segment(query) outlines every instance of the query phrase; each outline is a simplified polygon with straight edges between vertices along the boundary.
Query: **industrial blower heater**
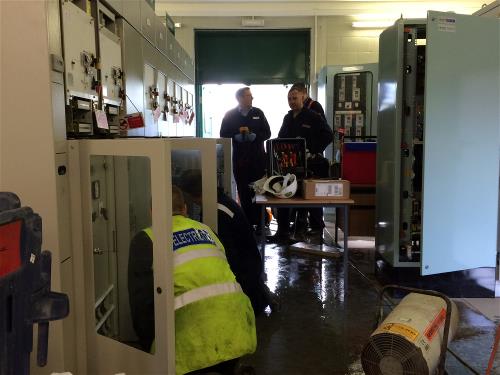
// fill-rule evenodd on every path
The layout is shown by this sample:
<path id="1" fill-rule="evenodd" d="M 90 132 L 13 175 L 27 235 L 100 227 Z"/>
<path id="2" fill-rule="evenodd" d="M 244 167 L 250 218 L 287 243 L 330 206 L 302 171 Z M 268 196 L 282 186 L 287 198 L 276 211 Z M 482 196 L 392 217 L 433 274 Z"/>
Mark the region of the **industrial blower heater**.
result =
<path id="1" fill-rule="evenodd" d="M 380 307 L 378 321 L 378 326 L 363 349 L 361 356 L 362 367 L 367 375 L 440 375 L 445 374 L 444 364 L 448 343 L 452 340 L 458 324 L 458 311 L 456 305 L 446 296 L 437 292 L 390 285 L 384 287 L 380 295 Z M 409 292 L 384 320 L 381 324 L 383 313 L 383 295 L 389 289 L 398 289 Z"/>

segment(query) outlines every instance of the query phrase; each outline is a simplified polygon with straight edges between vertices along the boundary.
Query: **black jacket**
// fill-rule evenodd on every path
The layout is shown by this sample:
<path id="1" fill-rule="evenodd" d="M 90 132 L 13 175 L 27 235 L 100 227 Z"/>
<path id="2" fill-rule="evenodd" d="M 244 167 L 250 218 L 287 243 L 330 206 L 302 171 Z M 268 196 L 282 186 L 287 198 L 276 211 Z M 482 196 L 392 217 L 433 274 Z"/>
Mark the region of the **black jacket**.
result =
<path id="1" fill-rule="evenodd" d="M 150 238 L 144 231 L 139 231 L 133 238 L 130 244 L 129 253 L 128 276 L 128 283 L 129 301 L 133 326 L 137 336 L 142 350 L 149 352 L 155 335 L 154 310 L 153 264 L 153 244 Z"/>
<path id="2" fill-rule="evenodd" d="M 253 230 L 241 208 L 235 201 L 219 190 L 218 193 L 218 232 L 217 234 L 225 249 L 227 259 L 231 269 L 235 275 L 245 294 L 249 297 L 256 315 L 263 311 L 268 304 L 267 299 L 267 294 L 262 277 L 262 261 Z"/>
<path id="3" fill-rule="evenodd" d="M 325 121 L 327 121 L 322 105 L 317 101 L 313 100 L 312 98 L 308 97 L 304 102 L 304 107 L 313 111 L 320 115 Z"/>
<path id="4" fill-rule="evenodd" d="M 233 168 L 247 168 L 258 169 L 254 172 L 259 179 L 264 172 L 266 164 L 266 159 L 264 145 L 264 141 L 270 138 L 271 132 L 268 122 L 262 110 L 253 106 L 245 117 L 242 115 L 237 107 L 227 112 L 222 121 L 220 133 L 221 137 L 233 139 Z M 256 138 L 251 142 L 237 142 L 234 137 L 239 133 L 239 127 L 248 127 L 250 132 L 255 134 Z"/>
<path id="5" fill-rule="evenodd" d="M 316 113 L 304 107 L 295 118 L 291 109 L 284 118 L 283 123 L 278 135 L 278 138 L 295 138 L 299 137 L 306 139 L 306 147 L 311 154 L 323 153 L 326 148 L 333 140 L 333 131 L 322 117 Z"/>

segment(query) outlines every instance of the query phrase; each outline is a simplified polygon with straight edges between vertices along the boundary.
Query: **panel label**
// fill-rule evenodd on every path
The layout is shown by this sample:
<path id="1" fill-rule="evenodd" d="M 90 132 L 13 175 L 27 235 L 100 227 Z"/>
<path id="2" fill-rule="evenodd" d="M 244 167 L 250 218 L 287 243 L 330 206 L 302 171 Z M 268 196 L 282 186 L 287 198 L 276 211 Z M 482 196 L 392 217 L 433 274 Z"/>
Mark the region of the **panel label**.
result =
<path id="1" fill-rule="evenodd" d="M 437 23 L 438 21 L 438 30 L 444 32 L 456 32 L 456 19 L 452 18 L 438 18 Z"/>
<path id="2" fill-rule="evenodd" d="M 319 183 L 315 185 L 315 196 L 329 197 L 334 196 L 334 197 L 343 196 L 343 185 L 341 184 L 321 184 Z"/>
<path id="3" fill-rule="evenodd" d="M 97 127 L 103 129 L 109 129 L 107 118 L 105 112 L 101 110 L 95 110 L 96 121 L 97 123 Z"/>

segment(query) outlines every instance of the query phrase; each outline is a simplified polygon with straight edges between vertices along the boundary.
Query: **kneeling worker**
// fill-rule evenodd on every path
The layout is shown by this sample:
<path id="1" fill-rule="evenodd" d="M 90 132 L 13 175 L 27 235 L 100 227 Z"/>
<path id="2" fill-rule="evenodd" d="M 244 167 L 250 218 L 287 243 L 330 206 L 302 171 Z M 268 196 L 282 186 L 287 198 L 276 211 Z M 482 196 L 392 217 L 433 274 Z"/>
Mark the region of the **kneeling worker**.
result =
<path id="1" fill-rule="evenodd" d="M 273 310 L 277 310 L 279 305 L 277 297 L 269 290 L 264 281 L 263 266 L 261 257 L 252 228 L 240 206 L 219 187 L 217 191 L 218 215 L 218 227 L 217 234 L 224 247 L 229 264 L 243 290 L 250 300 L 256 316 L 264 312 L 268 305 Z M 179 185 L 187 195 L 186 199 L 191 198 L 197 206 L 202 206 L 202 178 L 200 169 L 191 169 L 184 172 L 181 176 Z"/>
<path id="2" fill-rule="evenodd" d="M 185 217 L 187 212 L 182 192 L 173 185 L 172 190 L 174 270 L 176 374 L 184 374 L 202 369 L 206 372 L 233 373 L 239 357 L 254 352 L 256 348 L 256 335 L 254 313 L 249 299 L 243 292 L 228 264 L 223 247 L 218 238 L 208 226 Z M 129 263 L 129 291 L 131 295 L 131 307 L 135 330 L 137 321 L 149 318 L 134 314 L 137 308 L 132 300 L 132 296 L 139 293 L 136 287 L 138 277 L 147 270 L 136 270 L 133 257 L 139 252 L 132 248 L 135 238 L 131 244 Z M 148 251 L 151 260 L 149 270 L 152 275 L 152 230 L 147 228 L 135 237 L 145 233 L 149 240 L 149 246 L 139 246 L 139 251 Z M 142 285 L 144 294 L 154 290 L 152 282 L 149 286 Z M 154 313 L 151 309 L 149 317 L 154 323 Z M 140 339 L 142 333 L 136 332 Z"/>

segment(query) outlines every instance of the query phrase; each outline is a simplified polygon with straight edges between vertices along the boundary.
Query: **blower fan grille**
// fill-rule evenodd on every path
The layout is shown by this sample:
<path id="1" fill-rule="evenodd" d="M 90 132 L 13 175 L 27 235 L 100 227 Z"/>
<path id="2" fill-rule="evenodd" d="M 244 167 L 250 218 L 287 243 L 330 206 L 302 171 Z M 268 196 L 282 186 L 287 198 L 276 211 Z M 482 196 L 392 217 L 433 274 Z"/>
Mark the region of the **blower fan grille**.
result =
<path id="1" fill-rule="evenodd" d="M 367 375 L 429 375 L 429 370 L 425 358 L 423 357 L 421 349 L 416 346 L 403 337 L 392 333 L 381 333 L 372 336 L 364 348 L 361 357 L 362 365 L 364 370 Z"/>
<path id="2" fill-rule="evenodd" d="M 423 375 L 434 374 L 436 369 L 439 374 L 445 373 L 444 365 L 447 345 L 452 339 L 458 324 L 458 315 L 456 306 L 445 296 L 437 292 L 419 290 L 412 288 L 388 285 L 381 291 L 381 301 L 385 290 L 392 288 L 410 291 L 390 313 L 372 334 L 361 354 L 361 360 L 364 371 L 368 375 Z M 379 303 L 380 313 L 378 321 L 382 318 L 383 307 Z"/>

